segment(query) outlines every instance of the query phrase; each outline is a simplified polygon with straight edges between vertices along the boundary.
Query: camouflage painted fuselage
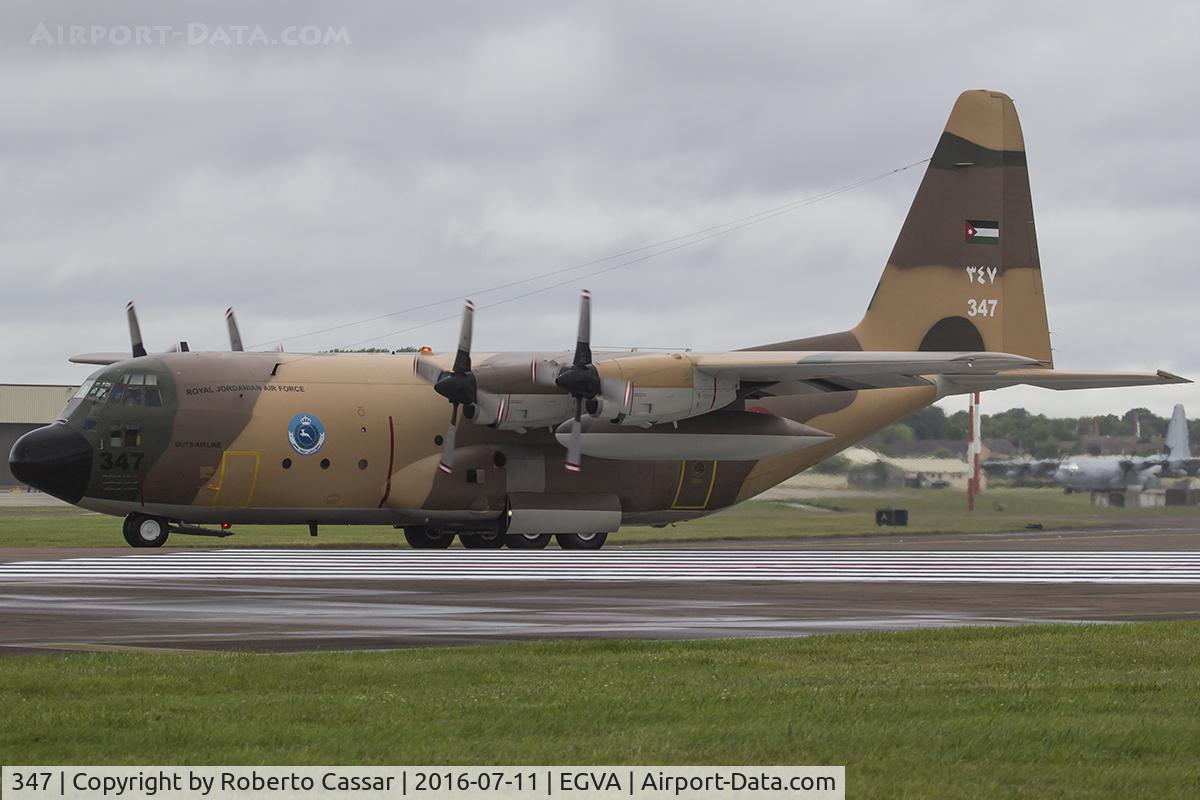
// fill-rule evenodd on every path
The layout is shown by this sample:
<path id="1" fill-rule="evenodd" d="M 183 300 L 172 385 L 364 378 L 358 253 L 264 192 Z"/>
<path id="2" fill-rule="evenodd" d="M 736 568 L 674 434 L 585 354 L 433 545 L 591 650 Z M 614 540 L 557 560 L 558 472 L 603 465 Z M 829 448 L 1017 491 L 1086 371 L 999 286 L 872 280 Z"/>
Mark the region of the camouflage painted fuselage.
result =
<path id="1" fill-rule="evenodd" d="M 514 495 L 545 495 L 588 508 L 589 500 L 616 501 L 625 523 L 656 524 L 702 516 L 751 497 L 934 400 L 934 387 L 757 399 L 734 403 L 808 423 L 835 435 L 828 442 L 794 453 L 756 461 L 646 461 L 585 458 L 581 475 L 563 470 L 563 448 L 546 427 L 519 433 L 469 423 L 460 427 L 454 474 L 437 470 L 448 404 L 413 373 L 411 355 L 364 354 L 180 353 L 138 358 L 110 366 L 94 374 L 91 395 L 72 401 L 66 413 L 66 425 L 82 433 L 96 453 L 81 506 L 110 514 L 151 514 L 191 523 L 268 523 L 434 524 L 467 530 L 495 526 Z M 324 437 L 318 449 L 294 444 L 293 420 L 302 414 L 318 421 Z M 131 381 L 145 385 L 152 374 L 161 404 L 150 407 Z"/>

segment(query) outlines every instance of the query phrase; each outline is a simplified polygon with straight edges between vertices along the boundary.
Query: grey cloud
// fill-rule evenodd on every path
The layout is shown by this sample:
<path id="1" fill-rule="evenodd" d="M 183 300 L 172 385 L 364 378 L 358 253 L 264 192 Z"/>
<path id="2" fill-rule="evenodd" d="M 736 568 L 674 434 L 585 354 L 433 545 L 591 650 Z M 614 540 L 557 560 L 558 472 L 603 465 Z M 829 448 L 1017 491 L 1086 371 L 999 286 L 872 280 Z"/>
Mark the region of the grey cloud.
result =
<path id="1" fill-rule="evenodd" d="M 172 5 L 146 2 L 97 5 L 14 3 L 0 11 L 0 186 L 0 266 L 6 298 L 0 328 L 4 381 L 72 381 L 83 372 L 63 362 L 70 352 L 123 347 L 122 304 L 137 299 L 149 338 L 222 347 L 221 310 L 236 305 L 248 340 L 259 342 L 374 316 L 595 259 L 816 194 L 928 155 L 957 92 L 985 85 L 1015 97 L 1026 132 L 1053 337 L 1061 367 L 1166 368 L 1200 376 L 1188 299 L 1197 287 L 1190 256 L 1199 168 L 1200 97 L 1194 92 L 1196 7 L 1092 3 L 1086 13 L 1038 4 L 885 3 L 833 7 L 794 3 L 362 3 L 343 7 L 314 3 Z M 585 283 L 596 293 L 596 338 L 608 344 L 734 347 L 845 328 L 860 318 L 919 179 L 919 168 L 736 233 L 480 313 L 481 347 L 558 348 L 570 345 L 575 291 Z M 353 40 L 347 47 L 30 47 L 37 24 L 186 25 L 191 21 L 213 26 L 260 25 L 272 35 L 287 25 L 344 26 Z M 1061 411 L 1159 407 L 1200 395 L 1185 389 L 1064 395 L 1010 390 L 988 401 Z M 456 313 L 452 304 L 288 343 L 298 349 L 339 346 Z M 452 322 L 380 339 L 381 344 L 448 343 Z M 482 306 L 562 278 L 478 296 Z"/>

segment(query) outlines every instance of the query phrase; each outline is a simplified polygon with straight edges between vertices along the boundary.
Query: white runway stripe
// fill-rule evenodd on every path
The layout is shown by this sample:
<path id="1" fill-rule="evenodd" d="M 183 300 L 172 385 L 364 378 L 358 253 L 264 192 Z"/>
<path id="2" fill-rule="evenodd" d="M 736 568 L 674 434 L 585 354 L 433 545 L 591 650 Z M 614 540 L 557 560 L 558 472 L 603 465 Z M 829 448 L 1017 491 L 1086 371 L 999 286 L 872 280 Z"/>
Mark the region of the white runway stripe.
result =
<path id="1" fill-rule="evenodd" d="M 533 551 L 290 550 L 250 549 L 134 553 L 126 556 L 0 563 L 0 582 L 12 581 L 249 580 L 345 580 L 688 581 L 1053 583 L 1200 584 L 1200 551 L 1121 552 L 1117 551 L 845 551 L 616 550 L 595 552 Z"/>

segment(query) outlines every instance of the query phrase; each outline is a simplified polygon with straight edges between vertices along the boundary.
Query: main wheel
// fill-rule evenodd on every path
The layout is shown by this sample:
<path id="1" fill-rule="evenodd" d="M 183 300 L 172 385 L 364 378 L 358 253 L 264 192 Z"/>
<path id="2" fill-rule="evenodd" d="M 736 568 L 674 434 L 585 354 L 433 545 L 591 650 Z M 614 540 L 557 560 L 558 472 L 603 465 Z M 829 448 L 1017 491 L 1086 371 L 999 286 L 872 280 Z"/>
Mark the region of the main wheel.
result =
<path id="1" fill-rule="evenodd" d="M 544 549 L 551 542 L 552 534 L 507 534 L 505 537 L 505 544 L 510 549 Z"/>
<path id="2" fill-rule="evenodd" d="M 480 533 L 468 533 L 460 535 L 460 540 L 464 548 L 471 549 L 499 549 L 503 547 L 505 543 L 505 535 L 498 532 L 482 532 Z"/>
<path id="3" fill-rule="evenodd" d="M 566 550 L 599 550 L 606 541 L 607 533 L 575 534 L 554 534 L 560 548 Z"/>
<path id="4" fill-rule="evenodd" d="M 451 532 L 435 528 L 420 526 L 404 527 L 404 536 L 409 546 L 415 549 L 441 549 L 448 548 L 453 541 L 455 535 Z"/>
<path id="5" fill-rule="evenodd" d="M 126 517 L 123 526 L 123 534 L 127 543 L 134 547 L 161 547 L 166 541 L 169 534 L 167 522 L 162 518 L 137 514 L 131 514 Z"/>

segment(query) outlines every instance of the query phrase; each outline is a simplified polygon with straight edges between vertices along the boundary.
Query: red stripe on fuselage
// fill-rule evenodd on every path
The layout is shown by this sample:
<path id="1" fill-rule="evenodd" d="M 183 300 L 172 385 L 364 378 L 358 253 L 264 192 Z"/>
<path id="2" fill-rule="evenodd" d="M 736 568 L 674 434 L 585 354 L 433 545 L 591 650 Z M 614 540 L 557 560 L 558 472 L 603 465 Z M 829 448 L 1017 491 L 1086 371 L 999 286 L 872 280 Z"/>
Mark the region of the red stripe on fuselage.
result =
<path id="1" fill-rule="evenodd" d="M 382 498 L 377 508 L 382 508 L 388 499 L 390 495 L 394 462 L 394 431 L 393 416 L 388 416 L 389 428 L 389 459 L 384 493 Z"/>

